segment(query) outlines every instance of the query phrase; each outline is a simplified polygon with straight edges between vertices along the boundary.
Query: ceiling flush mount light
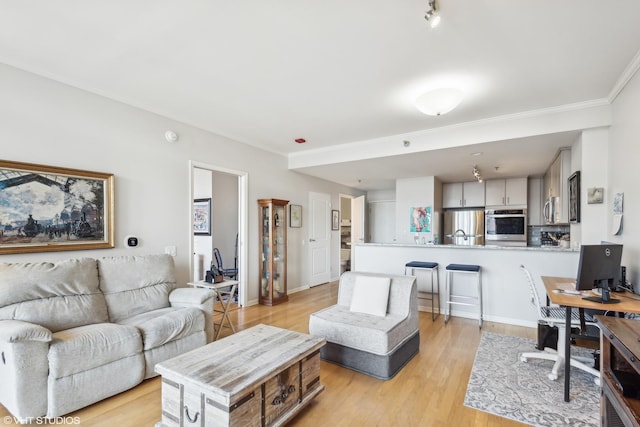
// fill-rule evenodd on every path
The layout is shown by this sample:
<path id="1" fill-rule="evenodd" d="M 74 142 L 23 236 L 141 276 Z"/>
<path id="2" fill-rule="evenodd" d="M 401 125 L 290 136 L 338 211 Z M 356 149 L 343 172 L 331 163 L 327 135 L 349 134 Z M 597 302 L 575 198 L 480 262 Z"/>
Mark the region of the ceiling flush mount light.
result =
<path id="1" fill-rule="evenodd" d="M 441 88 L 426 92 L 416 99 L 416 106 L 418 110 L 425 114 L 435 116 L 439 116 L 447 113 L 454 109 L 461 101 L 463 97 L 463 94 L 461 90 L 453 88 Z"/>
<path id="2" fill-rule="evenodd" d="M 477 180 L 478 182 L 482 182 L 483 181 L 481 175 L 480 176 L 480 171 L 478 170 L 476 165 L 473 166 L 473 170 L 472 172 L 474 176 Z"/>
<path id="3" fill-rule="evenodd" d="M 440 22 L 440 17 L 439 10 L 436 4 L 436 0 L 429 0 L 429 9 L 425 13 L 425 20 L 427 20 L 432 28 L 436 28 Z"/>

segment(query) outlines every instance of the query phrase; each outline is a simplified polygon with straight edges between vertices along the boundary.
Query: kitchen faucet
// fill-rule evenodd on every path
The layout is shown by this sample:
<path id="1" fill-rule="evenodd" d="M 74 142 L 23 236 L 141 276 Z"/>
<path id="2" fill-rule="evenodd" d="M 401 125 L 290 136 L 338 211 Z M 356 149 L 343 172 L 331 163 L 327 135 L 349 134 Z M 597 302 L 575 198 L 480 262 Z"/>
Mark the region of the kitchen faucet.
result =
<path id="1" fill-rule="evenodd" d="M 469 239 L 468 238 L 465 232 L 461 229 L 457 229 L 455 232 L 456 237 L 458 234 L 458 232 L 461 232 L 463 236 L 464 241 L 465 240 Z"/>

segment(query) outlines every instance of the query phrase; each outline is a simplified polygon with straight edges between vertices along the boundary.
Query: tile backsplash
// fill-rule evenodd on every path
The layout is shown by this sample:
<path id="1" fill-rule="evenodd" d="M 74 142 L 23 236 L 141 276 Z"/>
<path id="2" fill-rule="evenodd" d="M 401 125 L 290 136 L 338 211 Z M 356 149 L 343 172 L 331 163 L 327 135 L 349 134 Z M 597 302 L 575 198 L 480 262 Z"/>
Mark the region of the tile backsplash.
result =
<path id="1" fill-rule="evenodd" d="M 550 236 L 553 236 L 557 238 L 565 234 L 570 234 L 570 225 L 540 225 L 538 226 L 529 226 L 528 229 L 527 246 L 558 246 L 558 242 L 553 240 Z"/>

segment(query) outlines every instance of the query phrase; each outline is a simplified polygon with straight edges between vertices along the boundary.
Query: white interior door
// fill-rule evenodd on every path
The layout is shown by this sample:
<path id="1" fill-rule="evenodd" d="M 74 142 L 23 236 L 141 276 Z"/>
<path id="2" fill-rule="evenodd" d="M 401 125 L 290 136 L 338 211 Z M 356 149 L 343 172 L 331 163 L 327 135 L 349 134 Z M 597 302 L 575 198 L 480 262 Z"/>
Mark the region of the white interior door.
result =
<path id="1" fill-rule="evenodd" d="M 361 196 L 352 199 L 351 206 L 352 224 L 351 231 L 352 235 L 351 239 L 352 245 L 351 252 L 351 270 L 356 271 L 355 249 L 352 244 L 363 243 L 365 242 L 365 196 Z"/>
<path id="2" fill-rule="evenodd" d="M 315 286 L 330 281 L 331 274 L 330 267 L 330 244 L 331 228 L 330 215 L 331 211 L 330 206 L 330 194 L 309 192 L 310 219 L 309 236 L 308 242 L 310 266 L 309 273 L 309 286 Z"/>

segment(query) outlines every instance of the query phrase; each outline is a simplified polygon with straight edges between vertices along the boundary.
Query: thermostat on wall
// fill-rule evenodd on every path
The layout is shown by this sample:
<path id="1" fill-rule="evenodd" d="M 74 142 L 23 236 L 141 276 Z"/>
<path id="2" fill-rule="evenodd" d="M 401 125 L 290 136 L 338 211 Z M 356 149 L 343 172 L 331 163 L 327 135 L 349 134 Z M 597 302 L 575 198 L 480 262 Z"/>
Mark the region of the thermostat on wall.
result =
<path id="1" fill-rule="evenodd" d="M 125 246 L 130 247 L 137 247 L 139 243 L 139 241 L 137 237 L 133 236 L 126 236 L 125 239 Z"/>

